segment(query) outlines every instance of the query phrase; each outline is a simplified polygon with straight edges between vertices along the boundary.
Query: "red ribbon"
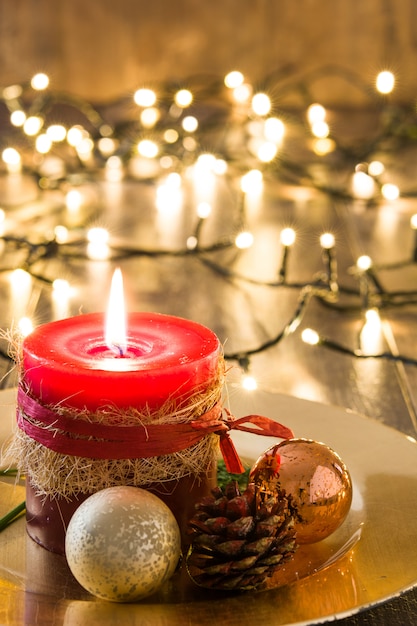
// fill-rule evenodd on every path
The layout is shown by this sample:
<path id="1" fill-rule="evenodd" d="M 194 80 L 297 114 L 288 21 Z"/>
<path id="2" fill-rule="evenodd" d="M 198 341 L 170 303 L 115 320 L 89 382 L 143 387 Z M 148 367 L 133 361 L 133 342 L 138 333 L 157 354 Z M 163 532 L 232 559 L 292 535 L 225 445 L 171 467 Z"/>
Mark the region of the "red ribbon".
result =
<path id="1" fill-rule="evenodd" d="M 269 418 L 257 415 L 250 415 L 237 419 L 218 404 L 195 420 L 187 423 L 165 424 L 152 424 L 129 426 L 104 424 L 71 417 L 57 413 L 41 404 L 19 387 L 17 403 L 17 423 L 20 429 L 37 442 L 56 452 L 67 455 L 98 459 L 121 459 L 146 458 L 178 452 L 195 444 L 210 432 L 220 435 L 220 446 L 227 470 L 231 473 L 242 473 L 244 469 L 229 434 L 229 430 L 237 430 L 285 439 L 294 437 L 292 430 Z M 243 424 L 251 423 L 255 428 Z"/>

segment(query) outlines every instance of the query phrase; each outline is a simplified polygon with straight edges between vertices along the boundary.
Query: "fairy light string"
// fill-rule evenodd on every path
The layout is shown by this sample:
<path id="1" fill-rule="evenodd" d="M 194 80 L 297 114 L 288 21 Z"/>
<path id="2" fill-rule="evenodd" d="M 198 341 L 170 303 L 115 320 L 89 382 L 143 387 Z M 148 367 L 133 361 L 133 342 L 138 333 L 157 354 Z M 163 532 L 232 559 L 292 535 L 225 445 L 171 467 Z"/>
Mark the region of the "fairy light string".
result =
<path id="1" fill-rule="evenodd" d="M 250 227 L 250 206 L 266 181 L 277 181 L 301 187 L 309 186 L 332 199 L 357 200 L 374 205 L 382 201 L 417 196 L 417 189 L 400 190 L 389 178 L 385 165 L 373 156 L 377 154 L 395 155 L 398 150 L 415 143 L 417 115 L 415 105 L 394 104 L 385 97 L 395 88 L 395 76 L 387 70 L 377 75 L 373 90 L 353 73 L 333 65 L 292 81 L 285 71 L 276 71 L 260 82 L 263 86 L 258 92 L 240 71 L 232 71 L 223 78 L 191 77 L 180 89 L 169 82 L 139 89 L 133 95 L 133 103 L 126 98 L 113 105 L 114 119 L 107 120 L 105 111 L 72 95 L 52 91 L 47 74 L 38 74 L 25 83 L 3 87 L 0 103 L 10 118 L 0 141 L 0 174 L 9 175 L 22 172 L 35 180 L 40 200 L 50 190 L 61 191 L 62 202 L 50 210 L 76 213 L 87 201 L 83 194 L 83 185 L 127 180 L 152 183 L 156 188 L 156 207 L 162 211 L 174 203 L 184 181 L 194 175 L 201 197 L 197 200 L 195 226 L 178 248 L 136 247 L 130 242 L 115 243 L 104 229 L 81 226 L 73 230 L 63 222 L 49 239 L 34 242 L 29 235 L 16 236 L 4 226 L 4 209 L 0 216 L 0 241 L 4 244 L 0 272 L 5 274 L 19 268 L 53 293 L 69 293 L 70 287 L 66 281 L 48 274 L 48 261 L 90 259 L 107 261 L 141 257 L 193 257 L 218 276 L 243 284 L 254 284 L 273 289 L 287 288 L 300 291 L 294 314 L 277 333 L 260 344 L 225 355 L 226 359 L 237 361 L 249 382 L 251 357 L 275 346 L 298 331 L 311 300 L 340 312 L 355 312 L 365 319 L 368 312 L 417 303 L 417 291 L 386 291 L 378 275 L 380 270 L 394 271 L 417 263 L 417 216 L 411 218 L 410 227 L 415 234 L 410 256 L 399 262 L 377 266 L 366 256 L 360 257 L 351 272 L 358 286 L 353 288 L 342 285 L 338 275 L 336 241 L 332 232 L 324 232 L 320 238 L 323 270 L 303 283 L 288 280 L 292 252 L 297 243 L 296 229 L 283 226 L 280 237 L 281 257 L 275 280 L 266 281 L 239 273 L 229 264 L 219 261 L 217 253 L 229 250 L 243 251 L 252 245 L 254 236 Z M 358 145 L 347 145 L 335 136 L 326 108 L 312 97 L 315 82 L 324 76 L 335 76 L 360 89 L 378 111 L 378 128 Z M 206 182 L 221 177 L 233 199 L 228 232 L 208 244 L 204 238 L 212 211 L 210 194 Z M 358 358 L 383 358 L 415 365 L 414 359 L 385 352 L 364 352 L 357 348 L 352 349 L 318 335 L 312 343 Z M 299 110 L 277 106 L 290 94 L 297 94 L 305 105 Z M 58 107 L 64 107 L 69 121 L 65 124 L 55 122 Z M 342 167 L 347 175 L 336 185 L 332 172 Z M 314 166 L 320 163 L 328 175 L 316 177 Z M 297 150 L 303 158 L 293 157 Z M 19 259 L 10 265 L 9 258 Z"/>

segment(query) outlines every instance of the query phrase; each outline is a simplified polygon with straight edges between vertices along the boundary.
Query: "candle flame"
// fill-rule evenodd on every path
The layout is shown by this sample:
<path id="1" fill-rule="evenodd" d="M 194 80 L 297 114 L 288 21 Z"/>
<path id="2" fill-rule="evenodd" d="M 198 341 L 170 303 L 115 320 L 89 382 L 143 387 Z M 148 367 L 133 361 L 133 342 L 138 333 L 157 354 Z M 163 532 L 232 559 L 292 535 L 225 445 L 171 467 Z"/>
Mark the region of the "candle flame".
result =
<path id="1" fill-rule="evenodd" d="M 114 272 L 111 285 L 110 293 L 107 310 L 105 335 L 106 345 L 120 356 L 124 355 L 127 348 L 126 325 L 126 318 L 123 285 L 123 279 L 121 271 L 118 267 Z"/>

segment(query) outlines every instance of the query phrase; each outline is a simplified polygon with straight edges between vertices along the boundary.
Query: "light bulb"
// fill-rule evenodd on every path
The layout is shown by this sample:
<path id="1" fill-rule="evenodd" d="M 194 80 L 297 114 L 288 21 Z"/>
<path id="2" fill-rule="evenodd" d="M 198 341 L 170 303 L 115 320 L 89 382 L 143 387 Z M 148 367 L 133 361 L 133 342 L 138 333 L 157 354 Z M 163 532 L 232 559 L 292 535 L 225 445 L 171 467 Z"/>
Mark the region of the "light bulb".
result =
<path id="1" fill-rule="evenodd" d="M 233 89 L 233 99 L 238 103 L 243 104 L 247 102 L 250 98 L 252 94 L 252 87 L 247 84 L 243 84 L 238 86 Z"/>
<path id="2" fill-rule="evenodd" d="M 186 116 L 182 121 L 182 125 L 183 129 L 187 132 L 194 132 L 197 130 L 198 126 L 198 119 L 193 116 Z"/>
<path id="3" fill-rule="evenodd" d="M 187 89 L 181 89 L 176 93 L 174 98 L 175 104 L 181 108 L 185 108 L 191 105 L 191 104 L 193 100 L 193 94 Z"/>
<path id="4" fill-rule="evenodd" d="M 33 331 L 34 327 L 32 321 L 27 317 L 22 317 L 19 321 L 17 326 L 20 333 L 23 337 L 27 336 Z"/>
<path id="5" fill-rule="evenodd" d="M 6 162 L 6 165 L 15 166 L 19 165 L 21 161 L 21 158 L 19 153 L 16 149 L 12 148 L 5 148 L 2 153 L 2 159 L 5 164 Z"/>
<path id="6" fill-rule="evenodd" d="M 65 127 L 63 125 L 59 124 L 53 124 L 46 129 L 46 133 L 50 140 L 54 142 L 58 142 L 63 141 L 66 137 L 67 132 Z"/>
<path id="7" fill-rule="evenodd" d="M 306 343 L 310 345 L 316 345 L 319 343 L 320 339 L 318 333 L 314 330 L 310 328 L 307 328 L 302 331 L 301 336 L 302 340 Z"/>
<path id="8" fill-rule="evenodd" d="M 263 183 L 263 176 L 261 171 L 255 169 L 251 170 L 242 176 L 240 183 L 241 190 L 246 193 L 253 192 L 257 191 L 262 189 Z"/>
<path id="9" fill-rule="evenodd" d="M 253 391 L 257 389 L 258 387 L 256 379 L 252 376 L 248 374 L 246 374 L 242 376 L 241 383 L 241 387 L 247 391 Z"/>
<path id="10" fill-rule="evenodd" d="M 141 111 L 140 118 L 142 125 L 146 128 L 153 128 L 158 121 L 160 117 L 160 112 L 158 108 L 154 107 L 147 107 Z"/>
<path id="11" fill-rule="evenodd" d="M 235 239 L 235 244 L 237 248 L 242 249 L 246 249 L 252 246 L 254 239 L 253 234 L 247 231 L 243 231 L 239 233 Z"/>
<path id="12" fill-rule="evenodd" d="M 366 271 L 371 268 L 372 264 L 372 260 L 370 256 L 366 255 L 362 255 L 357 259 L 356 264 L 357 268 L 362 271 Z"/>
<path id="13" fill-rule="evenodd" d="M 203 201 L 198 204 L 197 209 L 197 213 L 198 217 L 202 219 L 206 219 L 211 214 L 212 208 L 210 204 L 211 203 L 205 202 Z"/>
<path id="14" fill-rule="evenodd" d="M 271 117 L 266 119 L 264 125 L 264 134 L 267 139 L 276 143 L 281 143 L 285 133 L 285 126 L 283 122 L 279 118 Z"/>
<path id="15" fill-rule="evenodd" d="M 239 71 L 230 71 L 225 77 L 224 82 L 226 86 L 227 87 L 231 89 L 235 89 L 243 84 L 244 78 L 243 74 Z"/>
<path id="16" fill-rule="evenodd" d="M 255 114 L 261 116 L 265 116 L 270 112 L 271 108 L 271 101 L 268 95 L 264 93 L 256 93 L 253 97 L 251 103 L 252 109 Z"/>
<path id="17" fill-rule="evenodd" d="M 257 156 L 261 162 L 268 163 L 272 161 L 276 157 L 277 151 L 277 147 L 275 143 L 269 141 L 267 142 L 262 142 L 257 151 Z"/>
<path id="18" fill-rule="evenodd" d="M 328 250 L 334 247 L 335 243 L 335 239 L 333 234 L 326 232 L 328 233 L 323 233 L 320 237 L 320 244 L 323 248 Z"/>
<path id="19" fill-rule="evenodd" d="M 389 183 L 387 183 L 382 186 L 381 191 L 382 196 L 387 200 L 391 200 L 392 201 L 398 199 L 400 194 L 399 189 L 396 185 Z"/>
<path id="20" fill-rule="evenodd" d="M 147 139 L 143 139 L 138 143 L 137 148 L 139 154 L 144 157 L 149 158 L 153 158 L 157 156 L 159 151 L 158 145 L 154 141 Z"/>
<path id="21" fill-rule="evenodd" d="M 293 228 L 287 227 L 282 230 L 280 234 L 280 240 L 283 246 L 291 246 L 295 242 L 296 234 Z"/>
<path id="22" fill-rule="evenodd" d="M 73 190 L 68 191 L 65 198 L 65 202 L 66 206 L 69 211 L 77 211 L 81 206 L 83 202 L 83 194 L 76 189 L 71 189 Z"/>
<path id="23" fill-rule="evenodd" d="M 37 134 L 43 126 L 43 121 L 41 117 L 35 116 L 29 116 L 25 121 L 23 127 L 25 134 L 29 136 L 33 136 Z"/>
<path id="24" fill-rule="evenodd" d="M 26 120 L 26 114 L 24 111 L 20 110 L 16 110 L 11 113 L 10 120 L 11 124 L 16 127 L 20 127 L 23 126 Z"/>
<path id="25" fill-rule="evenodd" d="M 45 154 L 49 152 L 52 146 L 52 141 L 48 136 L 46 133 L 43 133 L 37 137 L 35 143 L 37 152 L 42 153 L 40 154 Z"/>
<path id="26" fill-rule="evenodd" d="M 139 88 L 134 94 L 134 100 L 137 105 L 143 107 L 149 107 L 153 106 L 156 102 L 156 93 L 152 89 L 146 88 Z"/>
<path id="27" fill-rule="evenodd" d="M 49 85 L 49 77 L 44 73 L 38 73 L 32 77 L 31 82 L 31 87 L 35 90 L 42 90 L 46 89 Z"/>
<path id="28" fill-rule="evenodd" d="M 316 121 L 312 124 L 311 129 L 311 131 L 313 135 L 317 138 L 327 138 L 330 132 L 328 124 L 324 121 Z"/>
<path id="29" fill-rule="evenodd" d="M 314 103 L 308 107 L 307 112 L 307 117 L 310 124 L 311 125 L 318 122 L 323 122 L 326 117 L 326 111 L 324 107 L 320 104 Z"/>
<path id="30" fill-rule="evenodd" d="M 383 71 L 378 74 L 376 81 L 376 88 L 379 93 L 384 94 L 388 94 L 392 92 L 394 88 L 395 84 L 395 78 L 393 73 L 389 71 Z"/>

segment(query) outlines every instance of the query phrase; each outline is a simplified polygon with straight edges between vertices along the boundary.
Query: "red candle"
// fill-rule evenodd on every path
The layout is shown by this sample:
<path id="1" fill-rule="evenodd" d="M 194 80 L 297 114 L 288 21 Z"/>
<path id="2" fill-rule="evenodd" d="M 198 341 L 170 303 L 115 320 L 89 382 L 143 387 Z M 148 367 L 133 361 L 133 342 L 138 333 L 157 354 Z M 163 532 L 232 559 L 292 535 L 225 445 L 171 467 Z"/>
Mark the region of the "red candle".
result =
<path id="1" fill-rule="evenodd" d="M 93 424 L 97 414 L 105 414 L 111 406 L 122 413 L 132 408 L 140 413 L 155 415 L 168 402 L 182 407 L 197 394 L 201 394 L 219 384 L 219 369 L 220 347 L 219 340 L 211 330 L 195 322 L 172 316 L 153 313 L 133 313 L 124 317 L 123 298 L 119 288 L 120 307 L 109 306 L 107 317 L 102 313 L 86 314 L 39 326 L 23 341 L 21 387 L 43 407 L 64 407 L 92 415 Z M 29 534 L 37 541 L 52 551 L 63 552 L 66 525 L 77 506 L 90 493 L 83 493 L 67 498 L 37 495 L 28 469 L 27 514 Z M 210 490 L 215 479 L 215 463 L 205 476 L 186 475 L 182 478 L 148 487 L 164 499 L 176 515 L 181 526 L 194 501 Z M 78 456 L 76 452 L 66 451 L 62 454 Z"/>
<path id="2" fill-rule="evenodd" d="M 105 344 L 105 315 L 99 313 L 78 316 L 40 326 L 23 341 L 23 361 L 24 381 L 32 393 L 44 404 L 59 404 L 92 411 L 111 405 L 123 408 L 131 407 L 156 409 L 169 399 L 183 398 L 195 391 L 196 387 L 207 386 L 216 377 L 219 357 L 219 341 L 213 332 L 200 324 L 177 317 L 153 313 L 133 313 L 128 316 L 126 341 L 128 345 L 122 354 L 118 354 Z"/>

